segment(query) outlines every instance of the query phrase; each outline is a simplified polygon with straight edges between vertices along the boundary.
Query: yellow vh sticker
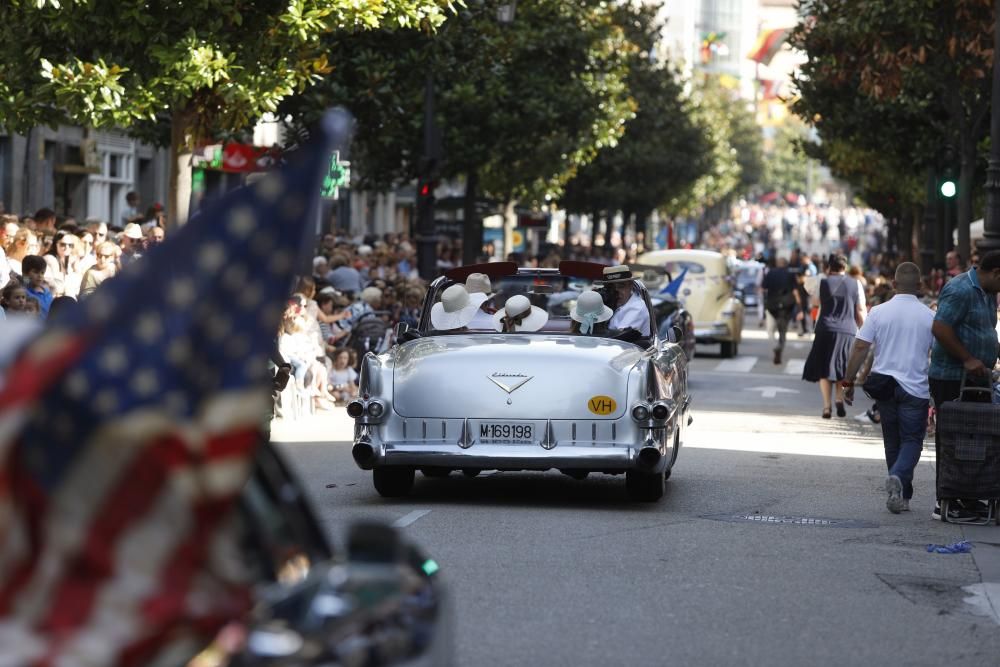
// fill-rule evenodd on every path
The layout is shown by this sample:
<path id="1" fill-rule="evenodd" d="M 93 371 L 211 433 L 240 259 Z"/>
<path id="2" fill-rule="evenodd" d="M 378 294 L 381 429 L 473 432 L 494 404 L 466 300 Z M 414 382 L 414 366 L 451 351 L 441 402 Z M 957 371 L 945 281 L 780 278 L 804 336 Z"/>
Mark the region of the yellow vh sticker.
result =
<path id="1" fill-rule="evenodd" d="M 588 402 L 588 408 L 591 413 L 598 415 L 609 415 L 616 411 L 616 403 L 614 399 L 608 396 L 598 395 L 590 398 Z"/>

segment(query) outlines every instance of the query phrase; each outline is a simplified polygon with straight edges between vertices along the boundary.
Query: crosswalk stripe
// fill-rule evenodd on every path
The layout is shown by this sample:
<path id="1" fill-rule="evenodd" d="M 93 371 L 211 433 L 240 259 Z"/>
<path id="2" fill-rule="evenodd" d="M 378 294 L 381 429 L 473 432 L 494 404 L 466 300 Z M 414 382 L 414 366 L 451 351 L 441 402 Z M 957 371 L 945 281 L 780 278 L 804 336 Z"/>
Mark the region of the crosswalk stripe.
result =
<path id="1" fill-rule="evenodd" d="M 787 362 L 784 369 L 784 374 L 795 375 L 801 375 L 803 371 L 805 363 L 805 359 L 795 359 Z"/>
<path id="2" fill-rule="evenodd" d="M 715 367 L 715 372 L 750 372 L 758 361 L 759 357 L 755 356 L 739 356 L 732 359 L 728 359 L 721 362 Z"/>

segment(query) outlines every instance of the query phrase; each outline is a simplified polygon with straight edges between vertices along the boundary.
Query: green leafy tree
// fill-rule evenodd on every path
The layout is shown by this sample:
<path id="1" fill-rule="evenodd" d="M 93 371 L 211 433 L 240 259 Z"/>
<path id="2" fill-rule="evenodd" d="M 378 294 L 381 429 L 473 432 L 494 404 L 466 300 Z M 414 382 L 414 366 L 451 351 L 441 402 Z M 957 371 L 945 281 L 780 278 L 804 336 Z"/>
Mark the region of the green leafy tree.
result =
<path id="1" fill-rule="evenodd" d="M 243 2 L 204 0 L 182 4 L 147 0 L 8 0 L 0 4 L 0 125 L 19 132 L 38 124 L 77 123 L 91 128 L 121 127 L 149 135 L 155 126 L 169 124 L 173 164 L 171 186 L 174 201 L 170 211 L 175 220 L 186 215 L 188 193 L 178 179 L 189 175 L 187 150 L 218 132 L 251 126 L 263 113 L 275 111 L 283 98 L 305 89 L 338 65 L 327 58 L 329 39 L 352 32 L 383 28 L 436 28 L 444 19 L 451 0 L 382 0 L 378 2 L 356 2 L 352 0 L 306 0 Z"/>
<path id="2" fill-rule="evenodd" d="M 707 76 L 694 85 L 692 93 L 695 119 L 707 139 L 709 148 L 707 168 L 693 185 L 671 201 L 667 208 L 670 213 L 678 214 L 699 215 L 709 221 L 720 219 L 727 204 L 745 188 L 757 180 L 760 169 L 761 138 L 759 129 L 752 120 L 752 112 L 734 91 L 726 89 L 713 77 Z M 745 141 L 753 147 L 744 155 L 737 147 Z M 744 164 L 748 166 L 748 173 L 744 176 Z"/>
<path id="3" fill-rule="evenodd" d="M 294 116 L 296 126 L 307 125 L 320 109 L 332 103 L 349 104 L 360 120 L 351 155 L 364 187 L 385 188 L 421 176 L 423 102 L 428 78 L 433 80 L 437 124 L 443 134 L 443 159 L 438 166 L 441 177 L 466 179 L 466 227 L 471 229 L 465 245 L 478 248 L 481 232 L 472 203 L 479 193 L 503 202 L 539 203 L 548 194 L 556 194 L 581 165 L 592 159 L 601 148 L 615 144 L 634 109 L 625 84 L 627 54 L 632 50 L 607 3 L 590 0 L 569 3 L 556 0 L 521 0 L 513 24 L 501 25 L 496 18 L 497 0 L 486 0 L 461 11 L 434 34 L 359 34 L 331 45 L 329 60 L 345 64 L 327 75 L 322 84 L 283 104 L 282 111 Z"/>
<path id="4" fill-rule="evenodd" d="M 684 93 L 678 73 L 667 63 L 655 59 L 656 48 L 663 26 L 656 18 L 661 6 L 656 4 L 624 3 L 616 8 L 615 20 L 623 29 L 628 40 L 636 46 L 629 57 L 626 83 L 637 108 L 635 117 L 625 123 L 624 134 L 619 142 L 600 151 L 594 161 L 582 167 L 568 185 L 562 203 L 569 211 L 590 213 L 596 211 L 621 210 L 627 225 L 634 217 L 636 228 L 645 231 L 650 214 L 683 192 L 709 169 L 710 147 L 702 127 L 694 120 L 690 102 Z"/>
<path id="5" fill-rule="evenodd" d="M 818 163 L 805 152 L 805 145 L 810 142 L 808 127 L 797 118 L 793 117 L 784 123 L 776 127 L 773 137 L 764 156 L 761 184 L 765 190 L 786 193 L 806 193 L 809 186 L 809 172 L 818 168 Z"/>
<path id="6" fill-rule="evenodd" d="M 807 0 L 801 4 L 806 19 L 796 30 L 792 42 L 810 55 L 797 80 L 802 96 L 796 110 L 805 118 L 816 123 L 824 142 L 837 141 L 842 165 L 860 162 L 846 158 L 845 146 L 854 146 L 856 158 L 867 148 L 882 147 L 888 158 L 881 163 L 897 172 L 899 191 L 913 192 L 911 175 L 915 166 L 929 167 L 956 160 L 959 167 L 958 220 L 959 251 L 969 255 L 969 226 L 975 194 L 978 147 L 988 128 L 989 91 L 994 17 L 991 4 L 980 0 L 875 0 L 857 3 L 846 0 Z"/>

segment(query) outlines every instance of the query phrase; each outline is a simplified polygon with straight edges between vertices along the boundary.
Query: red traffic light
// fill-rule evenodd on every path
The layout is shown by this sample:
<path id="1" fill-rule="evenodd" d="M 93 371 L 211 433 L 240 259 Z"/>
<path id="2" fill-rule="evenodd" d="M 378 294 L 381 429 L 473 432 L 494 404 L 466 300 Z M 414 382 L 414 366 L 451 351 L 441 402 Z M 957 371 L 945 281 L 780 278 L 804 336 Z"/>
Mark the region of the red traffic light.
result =
<path id="1" fill-rule="evenodd" d="M 420 195 L 423 196 L 427 196 L 429 195 L 431 190 L 429 184 L 425 184 L 421 187 L 420 191 Z"/>

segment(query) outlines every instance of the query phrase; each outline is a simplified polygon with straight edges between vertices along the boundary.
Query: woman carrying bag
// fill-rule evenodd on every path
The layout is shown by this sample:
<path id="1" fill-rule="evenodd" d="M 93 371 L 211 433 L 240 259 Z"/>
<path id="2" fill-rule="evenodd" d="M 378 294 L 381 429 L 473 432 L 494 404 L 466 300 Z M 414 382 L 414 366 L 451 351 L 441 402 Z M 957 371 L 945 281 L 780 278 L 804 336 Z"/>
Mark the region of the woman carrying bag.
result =
<path id="1" fill-rule="evenodd" d="M 826 277 L 821 280 L 819 290 L 820 303 L 819 318 L 816 324 L 814 340 L 803 370 L 803 380 L 819 383 L 823 402 L 822 418 L 827 419 L 831 418 L 832 409 L 831 402 L 833 391 L 836 384 L 836 408 L 838 417 L 846 416 L 844 405 L 844 390 L 840 383 L 845 378 L 850 353 L 858 328 L 864 323 L 864 310 L 859 302 L 857 283 L 854 279 L 845 275 L 847 261 L 843 256 L 834 254 L 829 257 Z"/>

